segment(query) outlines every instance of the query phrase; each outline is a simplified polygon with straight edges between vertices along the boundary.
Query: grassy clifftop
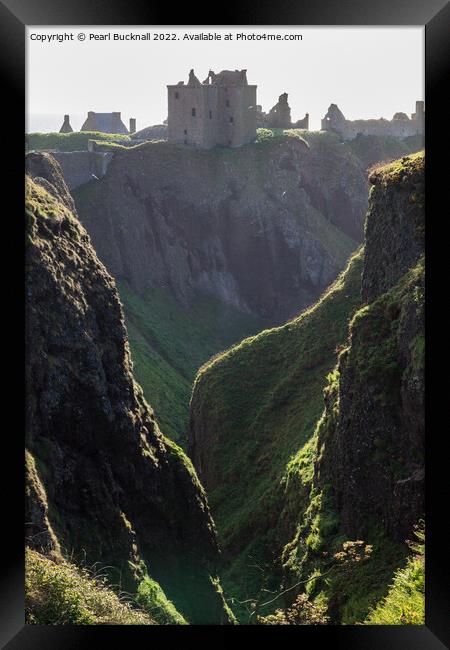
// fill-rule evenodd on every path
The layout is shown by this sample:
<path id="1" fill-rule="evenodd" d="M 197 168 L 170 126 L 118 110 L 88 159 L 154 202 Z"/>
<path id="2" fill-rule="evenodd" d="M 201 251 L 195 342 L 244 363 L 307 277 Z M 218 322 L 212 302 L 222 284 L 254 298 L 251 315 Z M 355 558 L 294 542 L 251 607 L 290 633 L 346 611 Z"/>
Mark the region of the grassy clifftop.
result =
<path id="1" fill-rule="evenodd" d="M 101 141 L 107 143 L 116 143 L 126 145 L 130 140 L 130 136 L 119 134 L 111 134 L 98 132 L 80 131 L 82 132 L 62 133 L 33 133 L 25 135 L 26 150 L 30 151 L 33 150 L 37 151 L 42 150 L 71 151 L 78 151 L 87 150 L 88 141 L 91 140 Z"/>

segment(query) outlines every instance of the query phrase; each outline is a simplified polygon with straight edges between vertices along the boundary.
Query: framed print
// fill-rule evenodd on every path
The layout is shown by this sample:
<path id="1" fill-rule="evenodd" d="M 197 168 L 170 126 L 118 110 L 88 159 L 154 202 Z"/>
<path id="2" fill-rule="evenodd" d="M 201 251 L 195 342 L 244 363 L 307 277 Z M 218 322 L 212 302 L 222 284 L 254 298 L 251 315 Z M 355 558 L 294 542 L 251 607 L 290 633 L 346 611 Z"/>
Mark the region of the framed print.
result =
<path id="1" fill-rule="evenodd" d="M 6 294 L 25 306 L 5 345 L 13 356 L 10 387 L 24 401 L 6 410 L 17 415 L 7 457 L 4 495 L 8 550 L 1 588 L 1 640 L 4 648 L 90 648 L 113 639 L 142 644 L 160 638 L 182 643 L 192 635 L 272 635 L 339 648 L 441 649 L 449 646 L 448 588 L 442 495 L 446 493 L 444 455 L 428 423 L 429 395 L 429 285 L 425 278 L 444 254 L 425 255 L 430 236 L 445 215 L 445 164 L 437 159 L 445 144 L 446 105 L 438 96 L 448 76 L 449 7 L 442 0 L 405 6 L 401 3 L 334 3 L 225 6 L 219 24 L 191 5 L 174 15 L 172 8 L 115 2 L 65 4 L 4 1 L 0 4 L 8 155 L 5 194 L 11 216 L 25 203 L 25 234 L 15 219 L 5 219 L 5 248 L 14 252 L 5 277 Z M 25 104 L 25 157 L 17 144 Z M 24 348 L 23 366 L 16 361 Z"/>

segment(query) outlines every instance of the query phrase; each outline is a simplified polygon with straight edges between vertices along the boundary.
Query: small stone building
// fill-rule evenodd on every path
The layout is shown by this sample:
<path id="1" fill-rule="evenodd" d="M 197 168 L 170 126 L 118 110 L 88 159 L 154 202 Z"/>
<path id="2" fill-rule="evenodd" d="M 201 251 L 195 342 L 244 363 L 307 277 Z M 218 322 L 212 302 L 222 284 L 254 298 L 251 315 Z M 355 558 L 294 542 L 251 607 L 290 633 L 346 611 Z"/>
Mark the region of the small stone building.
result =
<path id="1" fill-rule="evenodd" d="M 129 134 L 128 130 L 121 120 L 121 112 L 103 113 L 97 113 L 89 110 L 88 116 L 81 128 L 81 131 L 92 131 L 115 134 Z M 135 121 L 134 123 L 134 131 L 135 129 Z"/>
<path id="2" fill-rule="evenodd" d="M 200 82 L 191 69 L 187 85 L 182 80 L 176 85 L 168 85 L 168 139 L 173 142 L 207 149 L 218 145 L 232 147 L 238 147 L 255 139 L 256 135 L 256 85 L 249 85 L 247 81 L 246 70 L 224 71 L 217 74 L 210 70 L 205 81 Z"/>
<path id="3" fill-rule="evenodd" d="M 62 133 L 69 133 L 73 132 L 73 129 L 70 124 L 70 116 L 68 115 L 64 115 L 64 120 L 59 132 Z"/>
<path id="4" fill-rule="evenodd" d="M 377 135 L 401 137 L 402 138 L 414 135 L 424 134 L 425 124 L 424 101 L 416 101 L 416 112 L 412 114 L 410 119 L 405 113 L 399 112 L 395 113 L 392 120 L 388 120 L 383 118 L 367 120 L 347 120 L 336 104 L 331 104 L 321 124 L 322 130 L 332 131 L 339 134 L 345 140 L 351 140 L 360 134 L 365 135 Z"/>

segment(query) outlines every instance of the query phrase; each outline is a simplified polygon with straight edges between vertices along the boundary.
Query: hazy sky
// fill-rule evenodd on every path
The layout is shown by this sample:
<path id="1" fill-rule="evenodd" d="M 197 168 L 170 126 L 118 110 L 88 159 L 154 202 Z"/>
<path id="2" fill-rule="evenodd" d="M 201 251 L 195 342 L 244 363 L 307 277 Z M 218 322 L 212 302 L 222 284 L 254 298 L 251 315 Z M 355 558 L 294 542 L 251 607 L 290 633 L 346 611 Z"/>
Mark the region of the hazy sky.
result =
<path id="1" fill-rule="evenodd" d="M 70 114 L 72 127 L 78 131 L 89 110 L 100 112 L 120 111 L 127 128 L 129 116 L 137 118 L 137 129 L 162 122 L 167 116 L 167 85 L 187 80 L 189 69 L 193 67 L 201 82 L 210 70 L 247 69 L 248 83 L 257 84 L 257 101 L 267 111 L 274 105 L 282 92 L 288 92 L 293 121 L 310 112 L 310 129 L 320 129 L 320 122 L 330 103 L 336 103 L 348 119 L 389 118 L 398 110 L 409 114 L 415 110 L 415 100 L 424 99 L 424 31 L 422 27 L 327 28 L 305 27 L 152 27 L 30 27 L 27 32 L 27 132 L 59 130 L 65 113 Z M 157 32 L 175 33 L 179 40 L 113 41 L 113 34 L 153 34 Z M 253 34 L 302 34 L 302 40 L 257 40 L 236 41 L 236 33 Z M 223 35 L 220 41 L 183 41 L 184 34 L 205 34 L 209 32 Z M 47 37 L 73 34 L 74 41 L 31 41 L 31 36 Z M 100 35 L 111 33 L 111 41 L 90 41 L 90 34 Z M 225 41 L 224 35 L 233 33 L 233 40 Z M 85 34 L 85 41 L 77 40 L 80 33 Z"/>

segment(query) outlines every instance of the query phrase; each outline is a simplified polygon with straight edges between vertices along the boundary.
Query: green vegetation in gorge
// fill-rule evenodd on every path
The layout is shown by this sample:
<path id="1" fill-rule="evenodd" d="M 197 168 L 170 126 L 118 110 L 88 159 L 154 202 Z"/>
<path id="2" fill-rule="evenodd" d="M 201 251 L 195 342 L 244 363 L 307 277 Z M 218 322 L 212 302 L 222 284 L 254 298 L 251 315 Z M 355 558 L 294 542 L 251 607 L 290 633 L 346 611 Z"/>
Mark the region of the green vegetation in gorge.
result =
<path id="1" fill-rule="evenodd" d="M 396 507 L 402 510 L 402 496 L 392 496 L 397 486 L 417 475 L 423 461 L 420 427 L 424 361 L 423 313 L 424 305 L 424 258 L 422 254 L 415 264 L 388 290 L 358 310 L 350 320 L 348 345 L 340 351 L 336 368 L 328 377 L 328 384 L 324 390 L 325 410 L 316 428 L 316 467 L 307 507 L 298 524 L 296 534 L 283 550 L 283 566 L 290 585 L 301 579 L 307 586 L 307 592 L 314 602 L 326 603 L 335 620 L 348 625 L 363 621 L 373 607 L 385 596 L 394 571 L 404 564 L 407 553 L 406 546 L 389 534 L 366 505 L 368 499 L 397 499 Z M 340 519 L 348 472 L 356 465 L 368 484 L 376 472 L 376 477 L 362 498 L 357 496 L 367 488 L 363 485 L 350 491 L 351 511 L 347 511 L 353 526 L 366 531 L 364 539 L 373 549 L 369 562 L 357 565 L 350 575 L 334 571 L 325 581 L 321 579 L 345 538 Z M 397 624 L 421 619 L 420 598 L 421 562 L 418 557 L 408 560 L 407 568 L 397 571 L 393 588 L 384 602 L 386 618 Z M 375 173 L 382 184 L 380 192 L 384 198 L 388 186 L 394 185 L 396 192 L 404 191 L 404 211 L 413 221 L 412 238 L 421 238 L 420 217 L 421 196 L 412 201 L 419 206 L 419 211 L 410 212 L 411 196 L 408 180 L 423 172 L 423 153 L 419 152 L 380 168 Z M 384 218 L 385 212 L 369 212 L 369 218 Z M 364 454 L 351 447 L 364 445 Z M 341 511 L 335 502 L 337 492 L 341 503 Z M 414 579 L 417 584 L 416 592 L 410 585 Z M 381 621 L 383 608 L 377 609 Z M 398 614 L 403 606 L 404 616 Z M 395 274 L 395 266 L 389 272 Z"/>
<path id="2" fill-rule="evenodd" d="M 193 420 L 201 419 L 208 423 L 210 456 L 207 449 L 194 451 L 194 459 L 201 455 L 201 463 L 205 470 L 200 476 L 205 485 L 227 565 L 222 581 L 236 613 L 244 620 L 248 615 L 247 607 L 241 607 L 238 603 L 258 593 L 261 588 L 274 588 L 280 579 L 272 553 L 278 546 L 280 553 L 298 512 L 307 506 L 314 456 L 310 440 L 323 407 L 323 389 L 326 376 L 334 365 L 336 348 L 345 342 L 348 319 L 358 306 L 362 259 L 362 249 L 351 260 L 347 268 L 317 303 L 284 326 L 264 331 L 212 359 L 200 369 L 195 382 L 192 406 Z"/>
<path id="3" fill-rule="evenodd" d="M 206 363 L 197 376 L 191 404 L 190 450 L 208 494 L 225 557 L 224 588 L 241 622 L 289 624 L 360 623 L 385 607 L 392 622 L 421 621 L 420 597 L 421 579 L 420 558 L 408 559 L 408 549 L 398 531 L 407 525 L 409 494 L 415 495 L 414 517 L 420 505 L 420 479 L 423 456 L 420 407 L 423 391 L 424 342 L 423 333 L 424 273 L 422 212 L 423 151 L 375 170 L 376 183 L 367 219 L 372 220 L 369 243 L 371 249 L 354 256 L 345 272 L 314 306 L 284 326 L 261 332 Z M 374 218 L 384 239 L 403 236 L 397 254 L 378 261 L 378 231 L 373 229 Z M 363 269 L 376 297 L 361 306 L 361 273 Z M 413 490 L 402 496 L 395 492 L 401 489 Z M 349 535 L 348 529 L 358 530 L 357 537 Z M 404 599 L 404 618 L 399 613 Z"/>
<path id="4" fill-rule="evenodd" d="M 425 625 L 425 573 L 424 552 L 425 533 L 423 525 L 419 524 L 415 532 L 417 538 L 415 542 L 409 542 L 413 555 L 409 556 L 405 567 L 397 570 L 387 596 L 371 610 L 364 623 L 368 625 Z"/>
<path id="5" fill-rule="evenodd" d="M 194 377 L 199 367 L 213 355 L 249 334 L 259 330 L 264 324 L 255 316 L 245 314 L 210 297 L 201 297 L 189 308 L 185 308 L 168 294 L 156 289 L 146 291 L 142 296 L 133 291 L 126 282 L 120 280 L 117 284 L 124 308 L 134 368 L 134 373 L 153 409 L 164 433 L 184 447 L 189 416 L 189 403 Z"/>
<path id="6" fill-rule="evenodd" d="M 186 625 L 187 621 L 179 613 L 171 601 L 166 596 L 158 583 L 146 575 L 139 585 L 136 595 L 136 601 L 142 608 L 146 612 L 152 616 L 159 624 L 178 625 Z"/>
<path id="7" fill-rule="evenodd" d="M 423 476 L 424 314 L 423 195 L 423 151 L 373 170 L 365 243 L 348 259 L 356 243 L 313 208 L 303 219 L 331 258 L 349 263 L 317 302 L 281 326 L 267 328 L 267 323 L 203 294 L 179 303 L 169 292 L 154 288 L 138 292 L 124 279 L 115 283 L 100 263 L 75 214 L 37 182 L 27 183 L 27 210 L 33 295 L 34 338 L 42 335 L 43 355 L 33 357 L 33 376 L 48 402 L 35 400 L 26 466 L 30 529 L 43 537 L 26 550 L 26 623 L 51 625 L 70 624 L 184 625 L 199 622 L 275 625 L 392 625 L 424 623 L 424 524 L 415 526 L 416 542 L 404 538 L 422 516 L 420 486 Z M 265 150 L 289 138 L 301 139 L 306 147 L 346 147 L 369 166 L 371 156 L 396 152 L 396 142 L 363 136 L 343 145 L 335 134 L 259 128 L 257 142 L 240 148 L 240 164 L 263 168 Z M 87 570 L 72 558 L 111 545 L 104 571 Z M 103 181 L 78 188 L 74 198 L 95 215 Z M 71 436 L 78 388 L 89 408 Z M 68 321 L 81 342 L 75 353 L 63 334 Z M 164 141 L 139 147 L 167 147 L 167 165 L 180 148 Z M 228 149 L 217 148 L 210 158 L 196 151 L 202 163 L 232 155 Z M 54 312 L 42 307 L 49 289 L 57 294 Z M 116 163 L 126 153 L 114 135 L 105 144 L 117 149 Z M 58 146 L 81 146 L 75 134 L 47 134 L 74 138 Z M 110 409 L 101 412 L 99 394 L 111 399 Z M 118 582 L 134 593 L 126 596 L 113 583 Z M 53 410 L 64 426 L 53 429 Z M 72 554 L 64 557 L 60 545 L 68 543 Z M 392 254 L 386 242 L 400 243 Z M 215 527 L 222 556 L 218 561 Z M 86 498 L 85 512 L 76 506 Z M 417 146 L 412 137 L 403 146 Z"/>
<path id="8" fill-rule="evenodd" d="M 26 540 L 29 547 L 26 591 L 28 622 L 36 624 L 144 624 L 227 623 L 233 621 L 215 577 L 218 558 L 215 532 L 204 493 L 191 462 L 175 443 L 164 437 L 132 374 L 128 340 L 116 285 L 98 259 L 87 234 L 71 207 L 71 198 L 50 154 L 34 154 L 30 160 L 36 178 L 26 180 L 27 350 L 27 393 L 32 396 L 27 402 L 26 507 Z M 83 567 L 101 567 L 101 576 Z M 123 602 L 123 589 L 128 592 L 128 604 Z"/>

